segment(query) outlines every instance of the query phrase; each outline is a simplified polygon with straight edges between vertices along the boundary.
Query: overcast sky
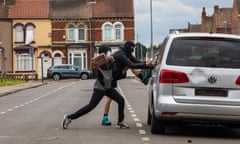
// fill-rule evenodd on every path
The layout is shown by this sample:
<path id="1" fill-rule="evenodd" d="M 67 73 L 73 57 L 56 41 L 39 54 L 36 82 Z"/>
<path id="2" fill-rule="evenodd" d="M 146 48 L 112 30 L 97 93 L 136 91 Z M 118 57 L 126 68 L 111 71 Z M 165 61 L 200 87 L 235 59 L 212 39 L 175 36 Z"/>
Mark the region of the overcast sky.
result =
<path id="1" fill-rule="evenodd" d="M 152 0 L 153 32 L 153 44 L 156 45 L 160 44 L 161 42 L 168 33 L 170 28 L 171 29 L 187 28 L 188 22 L 192 24 L 201 24 L 201 16 L 202 8 L 205 7 L 208 16 L 211 16 L 213 13 L 213 9 L 214 5 L 218 5 L 220 9 L 221 8 L 232 8 L 233 4 L 233 0 Z M 149 48 L 151 42 L 150 35 L 151 34 L 150 27 L 150 0 L 134 0 L 135 12 L 135 38 L 136 42 L 140 42 Z"/>

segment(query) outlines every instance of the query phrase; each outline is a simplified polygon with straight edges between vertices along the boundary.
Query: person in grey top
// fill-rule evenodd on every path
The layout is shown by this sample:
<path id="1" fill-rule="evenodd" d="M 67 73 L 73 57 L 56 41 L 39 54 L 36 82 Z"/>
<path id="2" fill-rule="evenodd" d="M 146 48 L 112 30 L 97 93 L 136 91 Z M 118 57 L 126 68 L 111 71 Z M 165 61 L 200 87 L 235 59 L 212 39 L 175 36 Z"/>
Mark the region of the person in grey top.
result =
<path id="1" fill-rule="evenodd" d="M 73 113 L 68 115 L 66 114 L 64 115 L 64 119 L 62 125 L 63 129 L 67 129 L 72 120 L 76 119 L 88 113 L 92 110 L 97 106 L 104 96 L 106 96 L 117 102 L 118 106 L 118 121 L 117 126 L 121 128 L 129 128 L 128 124 L 123 121 L 124 119 L 124 106 L 125 104 L 124 99 L 121 95 L 112 85 L 112 66 L 114 59 L 112 56 L 109 61 L 106 63 L 97 68 L 97 77 L 95 82 L 94 85 L 93 93 L 89 103 Z M 101 46 L 99 49 L 99 53 L 103 53 L 107 54 L 107 53 L 110 49 L 110 48 L 105 46 Z"/>

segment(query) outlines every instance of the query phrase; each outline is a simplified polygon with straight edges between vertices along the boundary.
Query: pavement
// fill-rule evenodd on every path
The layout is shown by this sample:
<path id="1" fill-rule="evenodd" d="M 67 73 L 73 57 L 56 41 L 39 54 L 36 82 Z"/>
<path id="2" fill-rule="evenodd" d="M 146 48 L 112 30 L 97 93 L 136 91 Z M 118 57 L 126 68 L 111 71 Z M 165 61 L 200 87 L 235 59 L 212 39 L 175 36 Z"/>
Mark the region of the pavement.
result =
<path id="1" fill-rule="evenodd" d="M 11 86 L 4 86 L 0 87 L 0 97 L 13 93 L 26 89 L 38 87 L 44 85 L 48 83 L 44 82 L 43 82 L 39 80 L 35 80 L 33 81 L 29 81 L 25 83 L 21 84 L 19 84 Z"/>

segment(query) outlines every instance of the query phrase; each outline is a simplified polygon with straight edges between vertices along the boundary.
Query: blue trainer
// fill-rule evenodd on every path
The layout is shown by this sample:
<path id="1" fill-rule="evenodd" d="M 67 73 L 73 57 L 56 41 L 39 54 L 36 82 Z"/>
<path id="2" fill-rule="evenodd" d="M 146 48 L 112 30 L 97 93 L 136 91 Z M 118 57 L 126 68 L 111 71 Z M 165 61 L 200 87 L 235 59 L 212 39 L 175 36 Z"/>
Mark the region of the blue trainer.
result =
<path id="1" fill-rule="evenodd" d="M 109 126 L 111 125 L 111 123 L 108 117 L 109 116 L 103 116 L 102 125 Z"/>

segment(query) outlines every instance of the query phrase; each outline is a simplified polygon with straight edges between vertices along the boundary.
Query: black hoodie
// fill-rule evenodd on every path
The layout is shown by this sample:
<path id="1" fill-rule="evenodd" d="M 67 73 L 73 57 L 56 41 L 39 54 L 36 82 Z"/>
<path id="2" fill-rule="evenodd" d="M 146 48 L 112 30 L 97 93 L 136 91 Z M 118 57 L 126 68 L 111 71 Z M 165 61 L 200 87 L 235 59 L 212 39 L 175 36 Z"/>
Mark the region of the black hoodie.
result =
<path id="1" fill-rule="evenodd" d="M 122 70 L 126 67 L 136 69 L 146 69 L 153 68 L 146 65 L 146 62 L 142 62 L 137 60 L 132 54 L 133 48 L 132 50 L 131 46 L 127 46 L 125 45 L 124 47 L 120 47 L 120 49 L 113 54 L 113 56 L 115 59 L 115 61 L 113 67 L 113 78 L 114 80 L 118 80 L 126 77 L 126 73 L 125 75 L 122 74 Z"/>

